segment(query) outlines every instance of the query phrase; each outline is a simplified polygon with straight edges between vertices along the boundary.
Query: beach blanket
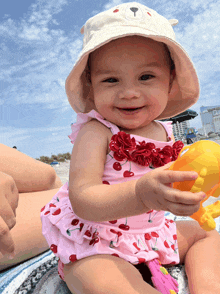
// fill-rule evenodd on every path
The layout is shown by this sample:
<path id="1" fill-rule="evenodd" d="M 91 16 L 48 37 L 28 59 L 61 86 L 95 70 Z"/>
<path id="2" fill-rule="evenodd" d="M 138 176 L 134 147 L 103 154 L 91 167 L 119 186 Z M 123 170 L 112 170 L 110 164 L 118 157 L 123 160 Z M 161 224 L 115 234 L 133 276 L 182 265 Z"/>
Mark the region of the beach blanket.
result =
<path id="1" fill-rule="evenodd" d="M 58 258 L 49 250 L 44 253 L 25 262 L 19 265 L 0 273 L 0 293 L 3 294 L 71 294 L 65 283 L 60 278 L 57 272 Z M 188 287 L 187 277 L 185 272 L 184 265 L 178 265 L 168 268 L 167 267 L 168 272 L 178 281 L 179 285 L 179 294 L 190 294 Z M 175 220 L 192 220 L 188 217 L 178 217 L 168 212 L 165 214 L 167 218 Z M 216 221 L 217 225 L 217 229 L 220 234 L 220 222 L 218 218 Z"/>

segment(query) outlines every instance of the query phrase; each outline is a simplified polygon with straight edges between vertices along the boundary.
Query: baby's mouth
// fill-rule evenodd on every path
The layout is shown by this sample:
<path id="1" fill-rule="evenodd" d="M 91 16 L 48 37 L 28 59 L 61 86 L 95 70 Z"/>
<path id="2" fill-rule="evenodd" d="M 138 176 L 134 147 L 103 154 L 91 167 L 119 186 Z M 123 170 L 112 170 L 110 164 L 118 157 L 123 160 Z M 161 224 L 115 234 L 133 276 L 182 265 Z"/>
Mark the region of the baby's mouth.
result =
<path id="1" fill-rule="evenodd" d="M 134 114 L 140 111 L 143 107 L 139 107 L 137 108 L 118 108 L 122 113 L 127 114 Z"/>
<path id="2" fill-rule="evenodd" d="M 139 108 L 124 108 L 121 110 L 131 111 L 135 111 L 133 110 L 141 109 Z"/>
<path id="3" fill-rule="evenodd" d="M 135 108 L 119 108 L 119 110 L 126 111 L 130 112 L 138 110 L 144 108 L 142 107 L 139 107 Z"/>

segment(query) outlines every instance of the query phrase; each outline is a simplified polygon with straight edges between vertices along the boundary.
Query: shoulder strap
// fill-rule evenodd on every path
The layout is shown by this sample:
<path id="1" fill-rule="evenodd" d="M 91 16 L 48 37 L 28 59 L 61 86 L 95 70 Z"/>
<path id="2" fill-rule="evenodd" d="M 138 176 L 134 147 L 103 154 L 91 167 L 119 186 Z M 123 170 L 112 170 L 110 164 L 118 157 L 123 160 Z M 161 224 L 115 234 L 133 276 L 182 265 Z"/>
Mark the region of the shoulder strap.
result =
<path id="1" fill-rule="evenodd" d="M 167 133 L 167 136 L 171 138 L 172 133 L 173 135 L 172 124 L 174 122 L 170 121 L 167 121 L 163 122 L 158 120 L 157 123 L 158 121 L 161 125 L 162 123 L 162 125 L 165 129 Z"/>
<path id="2" fill-rule="evenodd" d="M 118 127 L 112 123 L 104 119 L 97 111 L 93 110 L 92 110 L 88 113 L 78 113 L 77 116 L 77 122 L 73 124 L 71 124 L 72 133 L 68 136 L 70 139 L 73 145 L 79 132 L 82 127 L 93 118 L 97 119 L 99 121 L 109 128 L 113 134 L 113 135 L 119 132 L 120 131 Z"/>

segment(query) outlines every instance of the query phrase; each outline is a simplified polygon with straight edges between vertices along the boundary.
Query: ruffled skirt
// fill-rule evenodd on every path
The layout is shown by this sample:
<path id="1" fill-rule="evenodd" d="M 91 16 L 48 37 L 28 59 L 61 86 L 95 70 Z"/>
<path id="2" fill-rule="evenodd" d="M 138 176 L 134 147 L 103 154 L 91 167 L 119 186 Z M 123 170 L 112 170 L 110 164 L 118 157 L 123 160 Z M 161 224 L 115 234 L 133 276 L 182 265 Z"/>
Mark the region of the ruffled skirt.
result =
<path id="1" fill-rule="evenodd" d="M 114 223 L 121 220 L 112 221 L 110 225 L 103 225 L 103 223 L 93 222 L 79 218 L 73 211 L 68 195 L 68 183 L 66 183 L 58 192 L 46 206 L 41 209 L 42 232 L 54 254 L 60 259 L 58 268 L 61 278 L 64 279 L 63 272 L 63 265 L 90 256 L 100 254 L 110 254 L 121 258 L 133 264 L 137 264 L 158 258 L 162 264 L 179 264 L 179 256 L 176 231 L 176 225 L 174 221 L 163 218 L 162 224 L 159 228 L 155 227 L 152 231 L 146 230 L 138 230 L 127 229 L 126 225 L 114 226 Z M 132 224 L 132 217 L 136 221 L 140 218 L 144 217 L 147 214 L 126 218 Z"/>

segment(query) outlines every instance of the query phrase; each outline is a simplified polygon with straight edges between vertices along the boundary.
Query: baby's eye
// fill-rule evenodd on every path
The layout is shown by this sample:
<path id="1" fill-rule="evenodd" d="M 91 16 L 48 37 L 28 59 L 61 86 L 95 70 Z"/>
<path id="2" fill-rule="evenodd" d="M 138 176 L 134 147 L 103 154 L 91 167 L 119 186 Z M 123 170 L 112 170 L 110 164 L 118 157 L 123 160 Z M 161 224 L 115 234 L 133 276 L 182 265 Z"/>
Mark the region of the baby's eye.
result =
<path id="1" fill-rule="evenodd" d="M 109 78 L 105 80 L 102 82 L 113 83 L 114 83 L 118 81 L 117 79 L 113 78 Z"/>
<path id="2" fill-rule="evenodd" d="M 148 80 L 154 77 L 154 76 L 149 74 L 145 74 L 141 76 L 141 80 Z"/>

